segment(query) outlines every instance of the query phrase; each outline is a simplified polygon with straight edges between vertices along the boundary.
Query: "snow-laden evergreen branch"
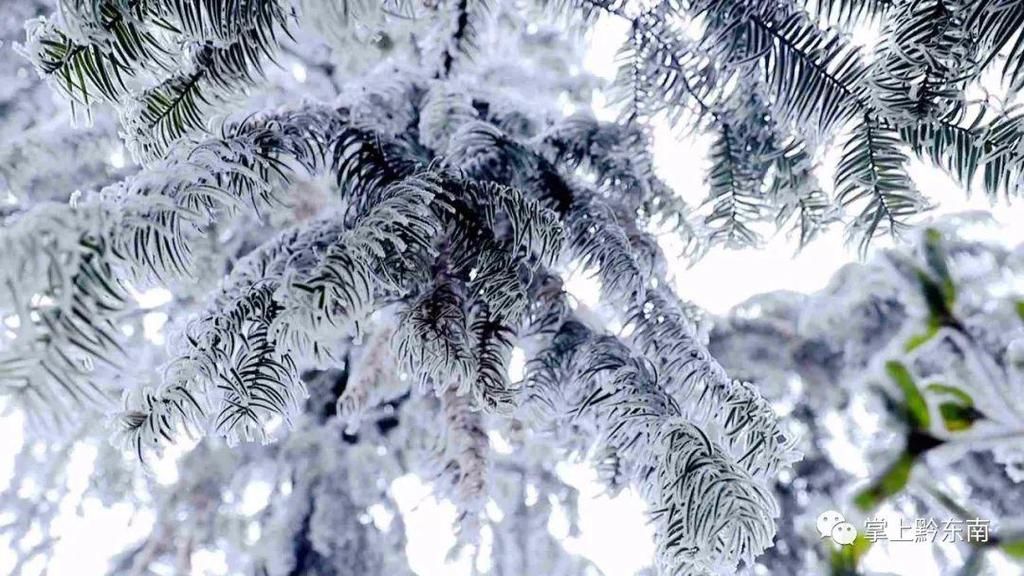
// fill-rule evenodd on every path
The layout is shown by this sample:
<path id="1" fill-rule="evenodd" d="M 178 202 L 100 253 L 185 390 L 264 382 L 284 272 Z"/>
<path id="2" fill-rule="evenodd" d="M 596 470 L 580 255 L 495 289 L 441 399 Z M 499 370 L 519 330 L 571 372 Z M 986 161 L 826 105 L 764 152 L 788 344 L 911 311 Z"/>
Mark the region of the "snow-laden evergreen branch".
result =
<path id="1" fill-rule="evenodd" d="M 461 537 L 471 542 L 478 538 L 480 517 L 486 504 L 490 447 L 481 412 L 473 410 L 471 401 L 465 396 L 460 396 L 454 388 L 449 388 L 441 398 L 443 419 L 444 451 L 443 457 L 444 467 L 440 473 L 443 483 L 450 483 L 450 490 L 459 507 L 458 523 Z"/>
<path id="2" fill-rule="evenodd" d="M 348 227 L 336 218 L 328 218 L 302 230 L 288 232 L 239 263 L 206 313 L 185 329 L 186 342 L 165 370 L 166 379 L 162 387 L 175 394 L 184 389 L 195 395 L 213 398 L 216 430 L 232 440 L 263 438 L 267 419 L 278 415 L 290 420 L 305 394 L 296 369 L 296 359 L 324 360 L 333 357 L 332 340 L 358 330 L 358 324 L 372 311 L 377 300 L 385 297 L 388 284 L 377 279 L 386 276 L 382 266 L 388 256 L 415 258 L 429 252 L 429 245 L 415 242 L 415 238 L 430 238 L 439 226 L 428 207 L 439 185 L 428 176 L 411 178 L 387 188 L 378 203 Z M 153 411 L 133 406 L 125 415 L 124 441 L 141 451 L 142 447 L 159 444 L 164 434 L 154 435 L 169 408 L 179 409 L 172 399 L 165 408 Z M 193 410 L 188 415 L 194 426 L 202 429 L 205 410 Z M 313 246 L 320 247 L 321 256 L 310 258 Z"/>
<path id="3" fill-rule="evenodd" d="M 184 276 L 191 272 L 191 243 L 214 221 L 234 211 L 249 209 L 259 212 L 279 200 L 275 188 L 288 172 L 303 165 L 312 170 L 319 162 L 311 152 L 319 145 L 300 128 L 311 126 L 314 118 L 301 112 L 289 118 L 295 131 L 290 134 L 278 132 L 283 119 L 272 117 L 240 126 L 221 137 L 211 139 L 99 193 L 82 199 L 74 206 L 58 206 L 14 216 L 16 223 L 3 232 L 4 257 L 10 260 L 4 269 L 7 299 L 4 308 L 18 313 L 25 331 L 20 346 L 36 340 L 38 344 L 20 351 L 9 375 L 16 382 L 34 382 L 29 396 L 49 397 L 47 387 L 58 386 L 79 402 L 90 396 L 101 401 L 105 393 L 86 393 L 68 375 L 86 376 L 95 362 L 118 365 L 124 356 L 110 322 L 131 305 L 125 283 L 129 279 L 144 283 Z M 64 346 L 77 350 L 71 356 Z M 39 370 L 24 371 L 31 366 L 39 366 Z"/>
<path id="4" fill-rule="evenodd" d="M 770 406 L 750 384 L 729 380 L 720 364 L 711 356 L 692 323 L 682 311 L 677 301 L 662 289 L 650 292 L 646 300 L 633 309 L 631 321 L 636 325 L 633 339 L 638 347 L 654 361 L 663 377 L 666 390 L 684 406 L 683 414 L 695 422 L 713 422 L 722 428 L 724 442 L 737 462 L 755 477 L 770 478 L 797 458 L 792 439 L 780 427 Z"/>
<path id="5" fill-rule="evenodd" d="M 676 396 L 658 380 L 666 374 L 643 356 L 634 355 L 624 343 L 613 337 L 595 334 L 577 320 L 564 323 L 548 348 L 532 362 L 527 378 L 530 395 L 547 407 L 540 410 L 560 420 L 575 420 L 600 436 L 598 453 L 604 461 L 612 457 L 627 469 L 649 504 L 659 537 L 659 566 L 668 573 L 725 570 L 751 560 L 770 544 L 777 509 L 765 486 L 729 454 L 686 419 Z M 715 504 L 701 513 L 695 496 L 713 487 L 721 491 Z M 734 421 L 730 434 L 747 424 Z"/>
<path id="6" fill-rule="evenodd" d="M 345 422 L 348 430 L 354 432 L 358 429 L 363 418 L 376 407 L 391 399 L 396 398 L 408 391 L 410 382 L 392 369 L 395 364 L 391 343 L 394 333 L 393 321 L 381 318 L 364 338 L 358 357 L 349 358 L 353 365 L 343 393 L 336 399 L 336 411 L 339 418 Z"/>
<path id="7" fill-rule="evenodd" d="M 861 210 L 851 225 L 851 232 L 861 237 L 859 245 L 862 253 L 866 252 L 869 241 L 880 232 L 896 233 L 908 226 L 907 218 L 924 210 L 927 206 L 925 200 L 916 189 L 905 168 L 909 158 L 901 151 L 896 134 L 879 124 L 875 118 L 866 115 L 844 145 L 843 156 L 837 169 L 836 177 L 838 202 L 845 206 L 857 205 Z"/>
<path id="8" fill-rule="evenodd" d="M 967 97 L 984 80 L 982 75 L 998 61 L 1005 61 L 1001 71 L 1011 99 L 1022 78 L 1024 54 L 1009 27 L 1020 23 L 1022 13 L 1014 3 L 988 2 L 739 2 L 732 0 L 702 0 L 691 2 L 659 2 L 643 8 L 627 3 L 580 0 L 562 7 L 586 15 L 601 13 L 630 22 L 630 33 L 620 53 L 621 65 L 615 84 L 616 99 L 625 120 L 648 122 L 660 116 L 688 130 L 720 135 L 724 126 L 734 130 L 738 122 L 727 103 L 763 89 L 771 100 L 758 126 L 770 127 L 780 117 L 778 145 L 813 134 L 820 141 L 849 131 L 851 138 L 860 132 L 867 116 L 883 130 L 896 132 L 922 154 L 942 166 L 955 166 L 954 173 L 979 168 L 960 147 L 942 145 L 945 130 L 935 124 L 958 127 L 966 113 L 987 115 L 1004 107 L 994 96 L 978 104 Z M 801 238 L 809 238 L 832 218 L 822 195 L 804 196 L 803 181 L 773 182 L 767 170 L 750 173 L 751 187 L 784 186 L 785 196 L 808 199 L 788 204 L 783 213 L 798 207 L 809 217 L 799 219 Z M 865 223 L 907 220 L 925 210 L 928 202 L 905 202 L 899 209 L 888 210 L 885 202 L 870 203 L 848 221 L 850 232 L 865 247 L 879 229 L 895 234 L 902 226 L 871 226 Z M 758 237 L 749 226 L 757 204 L 725 200 L 749 196 L 733 193 L 715 196 L 719 202 L 710 219 L 725 223 L 725 238 L 749 243 Z M 759 146 L 724 155 L 721 145 L 714 156 L 708 180 L 730 182 L 736 167 L 761 163 Z M 1005 169 L 982 181 L 988 193 L 1013 192 L 1018 185 L 1017 152 L 1006 153 Z M 858 23 L 872 22 L 880 28 L 881 40 L 872 51 L 851 44 L 847 32 Z M 907 198 L 917 193 L 896 181 L 891 194 Z M 856 195 L 879 194 L 870 184 L 856 184 Z M 887 156 L 885 139 L 876 139 L 875 157 Z M 993 157 L 1003 159 L 1006 148 L 1000 147 Z M 976 124 L 962 128 L 975 132 Z"/>
<path id="9" fill-rule="evenodd" d="M 112 218 L 104 208 L 96 205 L 76 207 L 45 203 L 18 218 L 0 234 L 0 259 L 4 288 L 0 306 L 16 320 L 16 339 L 0 352 L 0 381 L 7 393 L 19 397 L 30 414 L 43 420 L 65 420 L 68 414 L 88 406 L 103 405 L 109 392 L 93 379 L 97 363 L 116 368 L 125 358 L 113 320 L 128 306 L 129 295 L 116 276 L 109 259 L 112 248 L 109 236 Z"/>
<path id="10" fill-rule="evenodd" d="M 285 34 L 286 7 L 277 0 L 254 0 L 230 5 L 208 2 L 187 3 L 166 1 L 142 2 L 61 2 L 59 16 L 30 23 L 26 45 L 21 48 L 41 73 L 74 102 L 88 109 L 93 102 L 105 100 L 118 106 L 132 151 L 144 162 L 159 160 L 174 141 L 190 132 L 206 128 L 213 102 L 231 99 L 233 94 L 263 75 L 263 61 L 274 54 L 279 36 Z"/>
<path id="11" fill-rule="evenodd" d="M 705 248 L 703 242 L 707 233 L 696 217 L 695 210 L 673 192 L 657 174 L 648 147 L 652 141 L 650 135 L 637 122 L 624 125 L 600 122 L 587 114 L 575 114 L 552 128 L 543 138 L 543 148 L 550 149 L 554 163 L 567 165 L 586 174 L 592 173 L 599 186 L 612 187 L 624 186 L 637 190 L 638 194 L 627 201 L 637 202 L 641 219 L 677 232 L 686 245 L 687 253 L 696 256 Z"/>

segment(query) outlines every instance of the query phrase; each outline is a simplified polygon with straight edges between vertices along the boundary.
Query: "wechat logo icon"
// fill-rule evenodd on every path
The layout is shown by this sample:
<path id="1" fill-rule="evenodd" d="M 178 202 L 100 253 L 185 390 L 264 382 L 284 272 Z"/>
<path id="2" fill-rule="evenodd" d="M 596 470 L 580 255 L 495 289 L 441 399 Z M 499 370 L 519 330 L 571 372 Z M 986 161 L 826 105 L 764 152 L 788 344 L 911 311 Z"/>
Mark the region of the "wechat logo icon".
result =
<path id="1" fill-rule="evenodd" d="M 843 546 L 848 545 L 853 543 L 857 535 L 857 530 L 851 523 L 847 522 L 842 514 L 833 510 L 828 510 L 819 515 L 816 522 L 816 527 L 822 539 L 827 538 L 831 538 L 834 542 Z"/>

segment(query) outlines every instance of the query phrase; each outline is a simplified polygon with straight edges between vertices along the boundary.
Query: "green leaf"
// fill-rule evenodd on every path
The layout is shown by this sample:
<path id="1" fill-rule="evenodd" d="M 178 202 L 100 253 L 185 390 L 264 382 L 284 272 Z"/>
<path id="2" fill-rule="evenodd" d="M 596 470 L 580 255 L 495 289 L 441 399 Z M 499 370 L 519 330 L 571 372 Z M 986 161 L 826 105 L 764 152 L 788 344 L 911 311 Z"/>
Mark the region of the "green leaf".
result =
<path id="1" fill-rule="evenodd" d="M 1024 300 L 1020 300 L 1015 303 L 1015 309 L 1018 316 L 1024 322 Z"/>
<path id="2" fill-rule="evenodd" d="M 920 286 L 929 312 L 929 323 L 935 323 L 941 325 L 951 324 L 952 319 L 952 311 L 943 288 L 940 283 L 935 280 L 922 270 L 917 270 L 917 278 Z"/>
<path id="3" fill-rule="evenodd" d="M 950 432 L 961 431 L 970 428 L 976 420 L 980 419 L 984 416 L 972 407 L 950 402 L 946 402 L 939 405 L 939 411 L 946 427 Z"/>
<path id="4" fill-rule="evenodd" d="M 914 382 L 913 378 L 905 366 L 897 361 L 888 361 L 886 365 L 886 372 L 902 391 L 904 398 L 904 406 L 908 423 L 913 429 L 927 430 L 930 426 L 930 416 L 926 401 Z"/>
<path id="5" fill-rule="evenodd" d="M 974 408 L 974 402 L 972 397 L 961 389 L 951 386 L 935 383 L 927 386 L 926 391 L 953 397 L 954 401 L 942 402 L 939 406 L 939 411 L 946 429 L 953 432 L 967 429 L 971 427 L 975 421 L 984 418 L 984 414 Z"/>
<path id="6" fill-rule="evenodd" d="M 941 233 L 937 230 L 930 228 L 925 233 L 925 241 L 924 248 L 925 260 L 929 269 L 937 279 L 946 309 L 951 309 L 956 299 L 956 289 L 948 266 L 946 253 L 942 243 Z"/>
<path id="7" fill-rule="evenodd" d="M 926 330 L 919 334 L 910 337 L 904 344 L 904 351 L 908 353 L 913 351 L 931 340 L 938 332 L 941 326 L 938 322 L 929 321 Z"/>
<path id="8" fill-rule="evenodd" d="M 1005 553 L 1010 556 L 1017 559 L 1024 560 L 1024 537 L 1016 537 L 1018 538 L 1001 542 L 998 547 Z"/>
<path id="9" fill-rule="evenodd" d="M 969 406 L 973 406 L 974 404 L 973 398 L 968 394 L 959 388 L 938 383 L 932 383 L 925 387 L 926 391 L 938 394 L 944 394 L 956 397 L 962 405 Z"/>
<path id="10" fill-rule="evenodd" d="M 888 467 L 881 477 L 872 482 L 869 486 L 858 493 L 853 500 L 855 504 L 861 511 L 869 511 L 875 508 L 885 500 L 901 491 L 908 483 L 915 459 L 910 453 L 904 452 L 893 464 Z"/>
<path id="11" fill-rule="evenodd" d="M 929 323 L 938 326 L 947 326 L 956 324 L 953 314 L 953 305 L 956 301 L 956 288 L 952 276 L 949 272 L 945 249 L 942 245 L 942 234 L 934 229 L 929 229 L 925 234 L 925 242 L 924 247 L 926 270 L 918 270 L 918 280 L 928 305 Z"/>
<path id="12" fill-rule="evenodd" d="M 862 534 L 858 534 L 854 542 L 848 545 L 832 549 L 830 557 L 830 572 L 831 576 L 854 576 L 858 574 L 857 569 L 860 560 L 870 548 L 873 543 Z"/>

